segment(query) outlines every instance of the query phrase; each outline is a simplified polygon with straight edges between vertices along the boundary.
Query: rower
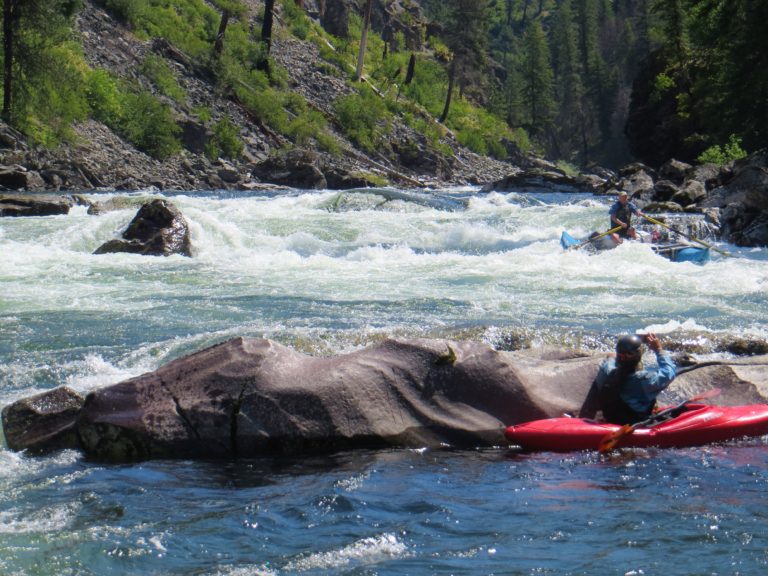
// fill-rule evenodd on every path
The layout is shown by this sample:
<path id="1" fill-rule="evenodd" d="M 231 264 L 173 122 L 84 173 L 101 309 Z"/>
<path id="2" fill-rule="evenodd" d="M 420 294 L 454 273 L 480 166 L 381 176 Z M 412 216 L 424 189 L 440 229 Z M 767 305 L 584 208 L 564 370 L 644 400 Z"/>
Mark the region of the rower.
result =
<path id="1" fill-rule="evenodd" d="M 616 244 L 622 243 L 624 238 L 638 239 L 635 229 L 631 225 L 631 219 L 632 215 L 642 216 L 644 215 L 634 203 L 630 201 L 627 191 L 621 190 L 618 195 L 618 200 L 609 208 L 610 222 L 610 228 L 621 226 L 620 230 L 612 234 L 611 236 Z"/>

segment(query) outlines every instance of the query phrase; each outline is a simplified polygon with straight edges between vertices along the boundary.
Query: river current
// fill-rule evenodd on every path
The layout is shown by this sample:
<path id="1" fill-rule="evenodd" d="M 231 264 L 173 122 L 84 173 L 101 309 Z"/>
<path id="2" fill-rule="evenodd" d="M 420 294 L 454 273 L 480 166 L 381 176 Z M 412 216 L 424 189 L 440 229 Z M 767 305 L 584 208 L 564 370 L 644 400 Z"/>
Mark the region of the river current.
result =
<path id="1" fill-rule="evenodd" d="M 66 216 L 0 219 L 0 405 L 64 384 L 84 393 L 157 368 L 168 361 L 235 336 L 267 337 L 315 356 L 349 352 L 388 336 L 473 338 L 499 347 L 569 345 L 608 350 L 618 334 L 650 329 L 704 357 L 723 353 L 716 344 L 729 338 L 768 339 L 768 251 L 715 244 L 732 254 L 701 265 L 666 261 L 644 244 L 626 244 L 609 252 L 563 251 L 558 242 L 563 229 L 578 237 L 607 229 L 607 198 L 555 193 L 485 193 L 468 188 L 417 192 L 400 190 L 165 194 L 148 192 L 128 194 L 134 205 L 93 217 L 81 206 Z M 232 462 L 157 461 L 126 465 L 96 464 L 71 451 L 38 458 L 0 448 L 0 574 L 13 576 L 136 574 L 172 575 L 397 574 L 764 574 L 768 563 L 767 503 L 768 451 L 765 438 L 694 449 L 629 451 L 609 457 L 586 454 L 523 454 L 505 447 L 476 451 L 397 450 L 347 453 L 304 459 L 260 459 Z M 173 201 L 190 224 L 195 257 L 156 258 L 125 254 L 93 256 L 92 251 L 125 228 L 144 199 L 161 196 Z M 93 194 L 89 198 L 103 202 L 116 195 Z"/>

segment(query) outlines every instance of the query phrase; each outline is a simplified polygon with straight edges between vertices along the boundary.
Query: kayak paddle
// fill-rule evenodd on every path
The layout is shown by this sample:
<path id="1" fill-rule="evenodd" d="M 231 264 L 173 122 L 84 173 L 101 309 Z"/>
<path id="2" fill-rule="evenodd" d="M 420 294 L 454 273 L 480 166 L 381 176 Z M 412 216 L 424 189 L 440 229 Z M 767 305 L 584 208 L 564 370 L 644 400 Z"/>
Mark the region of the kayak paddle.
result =
<path id="1" fill-rule="evenodd" d="M 719 249 L 699 239 L 689 235 L 681 231 L 672 228 L 663 222 L 655 219 L 645 214 L 641 215 L 650 222 L 661 226 L 675 233 L 683 236 L 706 247 L 707 248 L 715 251 L 725 256 L 730 256 L 731 254 L 725 251 Z"/>
<path id="2" fill-rule="evenodd" d="M 620 225 L 616 227 L 611 229 L 607 231 L 594 236 L 589 238 L 588 239 L 573 246 L 569 247 L 569 249 L 577 249 L 598 239 L 608 235 L 616 232 L 622 228 Z"/>
<path id="3" fill-rule="evenodd" d="M 721 388 L 715 388 L 701 394 L 688 399 L 675 406 L 660 411 L 654 414 L 646 420 L 632 424 L 627 424 L 623 425 L 616 431 L 605 436 L 600 442 L 598 449 L 598 453 L 605 453 L 611 451 L 617 446 L 621 439 L 628 435 L 633 433 L 637 428 L 659 423 L 658 421 L 666 416 L 674 413 L 674 412 L 683 408 L 689 403 L 709 398 L 720 394 Z"/>

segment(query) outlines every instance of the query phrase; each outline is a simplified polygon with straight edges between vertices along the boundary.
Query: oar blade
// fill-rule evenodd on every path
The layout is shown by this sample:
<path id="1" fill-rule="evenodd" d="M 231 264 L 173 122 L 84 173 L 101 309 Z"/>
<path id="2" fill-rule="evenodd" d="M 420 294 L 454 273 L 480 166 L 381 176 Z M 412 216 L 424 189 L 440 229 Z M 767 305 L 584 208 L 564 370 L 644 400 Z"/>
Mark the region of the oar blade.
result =
<path id="1" fill-rule="evenodd" d="M 615 432 L 605 436 L 600 442 L 598 449 L 598 453 L 606 453 L 612 451 L 618 444 L 623 437 L 634 431 L 634 426 L 627 424 L 625 424 Z"/>

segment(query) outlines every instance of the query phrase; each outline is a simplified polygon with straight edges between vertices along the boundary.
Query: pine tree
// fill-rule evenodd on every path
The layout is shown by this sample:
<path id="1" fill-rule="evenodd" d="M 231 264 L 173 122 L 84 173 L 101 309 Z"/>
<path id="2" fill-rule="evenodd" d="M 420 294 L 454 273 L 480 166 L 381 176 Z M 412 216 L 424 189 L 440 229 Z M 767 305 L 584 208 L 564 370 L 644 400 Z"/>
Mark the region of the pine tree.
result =
<path id="1" fill-rule="evenodd" d="M 578 37 L 571 0 L 563 0 L 557 12 L 553 28 L 552 46 L 553 60 L 553 67 L 555 75 L 555 92 L 558 105 L 557 122 L 557 135 L 555 143 L 555 152 L 558 157 L 569 157 L 573 151 L 580 149 L 583 163 L 587 160 L 589 148 L 593 145 L 588 135 L 584 106 L 585 90 L 582 78 L 583 73 L 582 60 L 579 49 Z"/>
<path id="2" fill-rule="evenodd" d="M 79 106 L 77 94 L 72 94 L 72 88 L 65 77 L 73 72 L 56 60 L 54 47 L 65 44 L 71 38 L 71 22 L 79 7 L 77 0 L 39 0 L 34 2 L 22 0 L 3 0 L 3 106 L 1 114 L 5 121 L 18 127 L 25 122 L 28 109 L 47 94 L 53 95 L 61 106 L 71 108 Z M 49 107 L 49 113 L 59 113 Z"/>
<path id="3" fill-rule="evenodd" d="M 548 136 L 555 112 L 555 106 L 553 82 L 553 74 L 547 37 L 539 21 L 534 21 L 526 30 L 523 40 L 523 63 L 521 71 L 521 79 L 523 91 L 522 97 L 527 113 L 527 123 L 531 134 L 539 137 Z"/>
<path id="4" fill-rule="evenodd" d="M 445 5 L 450 11 L 446 25 L 447 35 L 445 39 L 452 52 L 452 59 L 449 69 L 449 83 L 443 112 L 439 121 L 445 122 L 449 114 L 454 86 L 458 83 L 462 87 L 468 84 L 481 84 L 487 63 L 487 0 L 449 0 Z"/>

